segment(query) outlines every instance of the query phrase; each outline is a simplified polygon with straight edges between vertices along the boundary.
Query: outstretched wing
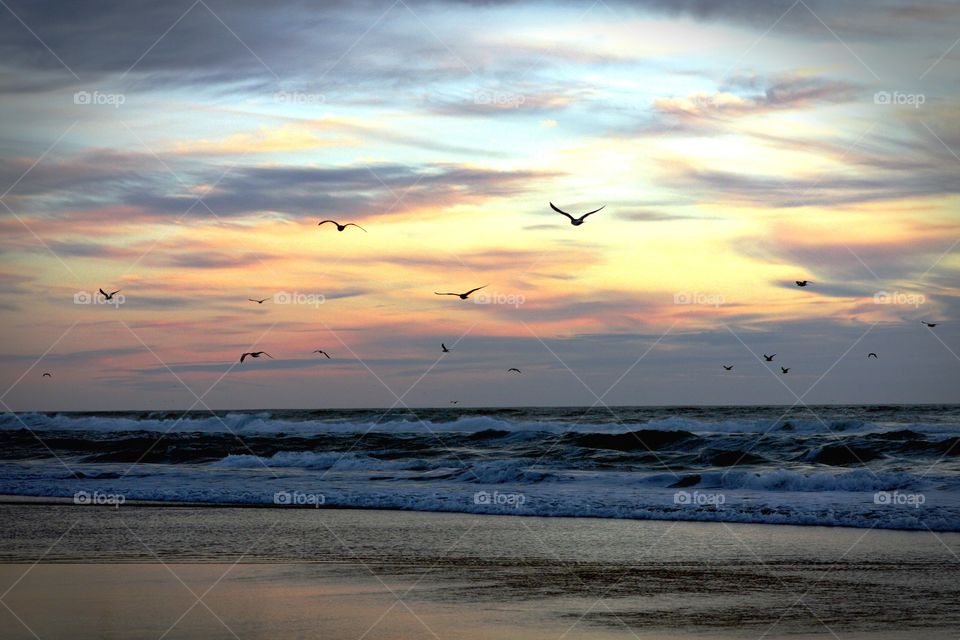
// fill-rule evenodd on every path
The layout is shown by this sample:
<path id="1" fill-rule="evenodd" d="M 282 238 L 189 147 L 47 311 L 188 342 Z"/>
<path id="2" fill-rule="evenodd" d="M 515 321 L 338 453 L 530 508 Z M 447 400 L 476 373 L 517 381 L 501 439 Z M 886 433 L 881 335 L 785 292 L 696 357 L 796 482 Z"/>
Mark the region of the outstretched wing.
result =
<path id="1" fill-rule="evenodd" d="M 477 291 L 488 286 L 489 285 L 483 285 L 483 286 L 472 289 L 463 294 L 464 295 L 469 295 L 476 291 Z"/>
<path id="2" fill-rule="evenodd" d="M 105 292 L 104 292 L 102 288 L 100 288 L 99 291 L 102 295 L 107 296 L 109 295 Z"/>
<path id="3" fill-rule="evenodd" d="M 447 292 L 443 293 L 437 292 L 435 292 L 435 295 L 449 295 L 458 296 L 461 295 L 457 293 Z"/>
<path id="4" fill-rule="evenodd" d="M 362 227 L 354 223 L 348 223 L 344 225 L 345 227 L 354 226 L 364 231 L 364 232 L 368 232 Z"/>
<path id="5" fill-rule="evenodd" d="M 240 363 L 243 363 L 246 356 L 250 354 L 247 353 L 243 353 L 240 358 Z"/>
<path id="6" fill-rule="evenodd" d="M 324 220 L 320 222 L 319 221 L 318 226 L 319 226 L 325 223 L 332 223 L 338 226 L 340 224 L 333 220 Z"/>
<path id="7" fill-rule="evenodd" d="M 111 297 L 117 293 L 118 293 L 122 290 L 117 290 L 112 292 L 108 295 L 111 296 Z"/>
<path id="8" fill-rule="evenodd" d="M 259 352 L 263 355 L 265 355 L 270 358 L 273 359 L 273 357 L 268 353 L 264 351 L 265 352 Z"/>
<path id="9" fill-rule="evenodd" d="M 605 208 L 605 204 L 599 208 L 582 215 L 582 216 L 578 219 L 583 220 L 590 215 L 591 215 L 598 212 L 604 208 Z"/>
<path id="10" fill-rule="evenodd" d="M 550 203 L 550 207 L 555 211 L 566 216 L 567 217 L 571 220 L 575 220 L 575 218 L 570 214 L 562 210 L 557 207 L 551 202 Z"/>

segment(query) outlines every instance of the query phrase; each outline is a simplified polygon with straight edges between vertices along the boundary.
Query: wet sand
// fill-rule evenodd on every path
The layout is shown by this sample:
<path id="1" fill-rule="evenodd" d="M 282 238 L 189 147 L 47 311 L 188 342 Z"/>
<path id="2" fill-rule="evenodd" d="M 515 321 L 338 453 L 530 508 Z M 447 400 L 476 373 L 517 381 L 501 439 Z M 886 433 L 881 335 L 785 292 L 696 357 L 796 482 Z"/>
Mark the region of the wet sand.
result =
<path id="1" fill-rule="evenodd" d="M 895 638 L 909 634 L 927 638 L 956 638 L 960 627 L 959 534 L 766 525 L 489 516 L 361 510 L 164 507 L 102 507 L 0 503 L 0 594 L 0 637 L 7 638 L 374 638 L 769 638 L 790 637 Z"/>

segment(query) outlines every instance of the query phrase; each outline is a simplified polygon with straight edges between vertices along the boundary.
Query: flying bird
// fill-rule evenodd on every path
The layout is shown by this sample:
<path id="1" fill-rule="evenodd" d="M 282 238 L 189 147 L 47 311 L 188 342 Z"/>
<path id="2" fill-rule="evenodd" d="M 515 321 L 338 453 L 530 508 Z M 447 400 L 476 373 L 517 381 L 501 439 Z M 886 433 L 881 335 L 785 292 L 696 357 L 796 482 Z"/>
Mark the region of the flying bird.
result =
<path id="1" fill-rule="evenodd" d="M 105 292 L 101 287 L 99 291 L 105 298 L 105 300 L 111 300 L 115 294 L 120 292 L 120 290 L 117 290 L 110 293 L 109 294 Z"/>
<path id="2" fill-rule="evenodd" d="M 444 343 L 441 343 L 442 351 L 444 353 L 449 353 L 450 351 L 445 345 Z"/>
<path id="3" fill-rule="evenodd" d="M 729 371 L 733 369 L 735 367 L 732 365 L 728 366 L 726 365 L 722 365 L 725 370 Z"/>
<path id="4" fill-rule="evenodd" d="M 789 372 L 790 368 L 787 368 L 781 367 L 781 370 L 783 374 L 787 374 Z"/>
<path id="5" fill-rule="evenodd" d="M 272 359 L 274 358 L 268 353 L 264 351 L 258 351 L 256 352 L 246 352 L 241 355 L 240 359 L 240 363 L 243 363 L 244 359 L 248 356 L 254 358 L 258 358 L 263 354 Z"/>
<path id="6" fill-rule="evenodd" d="M 508 372 L 512 372 L 521 373 L 521 371 L 517 368 L 510 368 L 506 371 Z"/>
<path id="7" fill-rule="evenodd" d="M 443 293 L 435 292 L 436 295 L 448 295 L 457 296 L 461 299 L 464 300 L 468 299 L 469 295 L 489 285 L 483 285 L 483 286 L 472 289 L 464 293 L 459 293 L 447 292 Z"/>
<path id="8" fill-rule="evenodd" d="M 325 220 L 318 223 L 318 227 L 319 226 L 325 223 L 332 223 L 336 225 L 338 231 L 341 232 L 345 230 L 348 226 L 354 226 L 366 232 L 364 228 L 359 225 L 352 223 L 341 224 L 333 220 Z"/>
<path id="9" fill-rule="evenodd" d="M 878 359 L 878 357 L 876 353 L 872 352 L 868 354 L 867 358 L 868 358 L 872 357 Z"/>
<path id="10" fill-rule="evenodd" d="M 923 324 L 930 328 L 936 327 L 937 325 L 937 323 L 930 323 L 925 321 L 921 321 Z"/>
<path id="11" fill-rule="evenodd" d="M 799 281 L 795 281 L 796 285 L 799 287 L 806 287 L 810 281 L 806 280 L 797 280 Z"/>
<path id="12" fill-rule="evenodd" d="M 763 354 L 763 356 L 767 362 L 772 362 L 776 354 L 771 354 L 773 355 L 768 356 L 765 354 Z"/>
<path id="13" fill-rule="evenodd" d="M 451 399 L 450 404 L 457 404 L 460 402 L 457 400 L 452 400 Z"/>
<path id="14" fill-rule="evenodd" d="M 319 350 L 314 350 L 313 353 L 317 353 L 321 354 L 325 356 L 329 359 L 331 359 L 331 358 L 328 353 L 323 350 L 317 349 Z"/>
<path id="15" fill-rule="evenodd" d="M 42 377 L 52 377 L 52 375 L 48 372 L 44 372 L 42 375 Z"/>
<path id="16" fill-rule="evenodd" d="M 265 298 L 263 299 L 248 299 L 248 301 L 257 302 L 255 303 L 261 304 L 270 298 Z"/>
<path id="17" fill-rule="evenodd" d="M 584 223 L 585 218 L 603 209 L 605 205 L 597 209 L 584 214 L 578 218 L 575 218 L 570 214 L 560 209 L 551 202 L 550 201 L 550 205 L 553 210 L 559 213 L 564 215 L 569 218 L 573 226 L 579 226 Z"/>

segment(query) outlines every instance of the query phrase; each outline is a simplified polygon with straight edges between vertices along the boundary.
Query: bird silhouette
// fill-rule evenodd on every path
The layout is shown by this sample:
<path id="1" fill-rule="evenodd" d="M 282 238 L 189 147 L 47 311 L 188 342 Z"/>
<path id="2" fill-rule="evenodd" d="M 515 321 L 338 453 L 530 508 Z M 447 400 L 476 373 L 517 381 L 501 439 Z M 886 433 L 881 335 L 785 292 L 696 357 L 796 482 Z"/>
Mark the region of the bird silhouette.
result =
<path id="1" fill-rule="evenodd" d="M 790 370 L 790 368 L 787 368 L 781 367 L 781 370 L 783 374 L 787 374 Z"/>
<path id="2" fill-rule="evenodd" d="M 328 353 L 323 350 L 317 349 L 319 350 L 314 350 L 313 353 L 317 353 L 321 354 L 325 356 L 329 359 L 331 359 L 331 358 Z"/>
<path id="3" fill-rule="evenodd" d="M 101 287 L 98 291 L 104 296 L 105 300 L 111 300 L 115 294 L 120 292 L 120 290 L 117 290 L 110 293 L 109 294 L 105 292 Z"/>
<path id="4" fill-rule="evenodd" d="M 726 365 L 722 365 L 725 370 L 729 371 L 733 369 L 735 367 L 732 365 L 728 366 Z"/>
<path id="5" fill-rule="evenodd" d="M 799 281 L 795 281 L 796 285 L 799 287 L 806 287 L 810 281 L 806 280 L 797 280 Z"/>
<path id="6" fill-rule="evenodd" d="M 444 353 L 449 353 L 450 351 L 445 345 L 444 343 L 441 343 L 442 351 Z"/>
<path id="7" fill-rule="evenodd" d="M 354 226 L 366 232 L 364 228 L 359 225 L 352 223 L 341 224 L 333 220 L 324 220 L 317 224 L 319 226 L 325 223 L 332 223 L 336 225 L 338 231 L 341 232 L 345 230 L 348 226 Z"/>
<path id="8" fill-rule="evenodd" d="M 240 363 L 243 363 L 245 358 L 249 356 L 253 358 L 258 358 L 263 354 L 272 359 L 274 358 L 268 353 L 264 351 L 258 351 L 256 352 L 246 352 L 241 355 L 240 359 Z"/>
<path id="9" fill-rule="evenodd" d="M 507 372 L 511 372 L 522 373 L 518 368 L 509 368 L 507 371 Z"/>
<path id="10" fill-rule="evenodd" d="M 937 325 L 937 323 L 930 323 L 925 321 L 921 321 L 923 324 L 930 328 L 936 327 Z"/>
<path id="11" fill-rule="evenodd" d="M 269 298 L 259 299 L 248 299 L 248 301 L 257 302 L 255 303 L 261 304 L 270 298 L 268 297 Z"/>
<path id="12" fill-rule="evenodd" d="M 452 400 L 451 399 L 450 404 L 457 404 L 460 402 L 457 400 Z"/>
<path id="13" fill-rule="evenodd" d="M 555 211 L 568 217 L 570 221 L 573 226 L 579 226 L 584 223 L 585 218 L 603 209 L 605 205 L 597 209 L 584 214 L 578 218 L 576 218 L 570 214 L 560 209 L 550 202 L 550 207 Z"/>
<path id="14" fill-rule="evenodd" d="M 52 375 L 48 372 L 44 372 L 42 375 L 42 377 L 52 377 Z"/>
<path id="15" fill-rule="evenodd" d="M 876 353 L 872 352 L 868 354 L 867 358 L 868 358 L 872 357 L 878 359 L 878 357 Z"/>
<path id="16" fill-rule="evenodd" d="M 772 362 L 776 354 L 771 354 L 773 355 L 768 356 L 765 354 L 763 354 L 763 356 L 767 362 Z"/>
<path id="17" fill-rule="evenodd" d="M 436 295 L 448 295 L 457 296 L 461 299 L 464 300 L 468 299 L 469 295 L 489 285 L 483 285 L 483 286 L 472 289 L 464 293 L 460 293 L 446 292 L 445 293 L 435 292 Z"/>

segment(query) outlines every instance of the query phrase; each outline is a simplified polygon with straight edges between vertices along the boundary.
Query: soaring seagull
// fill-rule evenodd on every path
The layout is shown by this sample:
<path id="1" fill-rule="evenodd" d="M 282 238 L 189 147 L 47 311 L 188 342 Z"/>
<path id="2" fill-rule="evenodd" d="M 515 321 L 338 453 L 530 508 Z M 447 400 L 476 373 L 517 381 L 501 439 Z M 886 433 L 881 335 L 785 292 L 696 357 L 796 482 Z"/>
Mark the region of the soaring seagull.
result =
<path id="1" fill-rule="evenodd" d="M 517 368 L 510 368 L 506 371 L 508 372 L 512 372 L 521 373 L 521 371 Z"/>
<path id="2" fill-rule="evenodd" d="M 42 375 L 42 377 L 52 377 L 52 375 L 48 372 L 44 372 Z"/>
<path id="3" fill-rule="evenodd" d="M 441 343 L 442 351 L 444 353 L 449 353 L 450 351 L 445 345 L 444 343 Z"/>
<path id="4" fill-rule="evenodd" d="M 490 285 L 483 285 L 483 286 L 472 289 L 464 293 L 460 293 L 444 292 L 446 293 L 435 292 L 436 295 L 448 295 L 457 296 L 461 299 L 464 300 L 468 299 L 469 295 Z"/>
<path id="5" fill-rule="evenodd" d="M 319 226 L 325 223 L 332 223 L 336 225 L 338 231 L 341 232 L 345 230 L 348 226 L 354 226 L 366 232 L 364 228 L 359 225 L 352 223 L 341 224 L 333 220 L 325 220 L 318 223 L 318 227 Z"/>
<path id="6" fill-rule="evenodd" d="M 768 356 L 765 354 L 763 354 L 763 356 L 767 362 L 772 362 L 776 354 L 771 354 L 773 355 Z"/>
<path id="7" fill-rule="evenodd" d="M 733 369 L 735 367 L 732 365 L 728 366 L 726 365 L 722 365 L 725 370 L 729 371 Z"/>
<path id="8" fill-rule="evenodd" d="M 572 215 L 560 209 L 550 202 L 550 207 L 555 211 L 569 218 L 573 226 L 580 226 L 588 216 L 598 212 L 603 209 L 605 205 L 597 209 L 584 214 L 578 218 L 573 217 Z"/>
<path id="9" fill-rule="evenodd" d="M 111 300 L 115 294 L 120 292 L 120 290 L 117 290 L 110 293 L 109 294 L 105 292 L 101 287 L 99 291 L 105 298 L 105 300 Z"/>
<path id="10" fill-rule="evenodd" d="M 787 368 L 781 367 L 781 370 L 783 374 L 787 374 L 789 372 L 790 368 Z"/>
<path id="11" fill-rule="evenodd" d="M 331 358 L 328 353 L 323 350 L 317 349 L 319 350 L 314 350 L 313 353 L 317 353 L 321 354 L 325 356 L 329 359 L 331 359 Z"/>
<path id="12" fill-rule="evenodd" d="M 936 327 L 937 325 L 937 323 L 930 323 L 925 321 L 921 321 L 923 324 L 930 328 Z"/>
<path id="13" fill-rule="evenodd" d="M 867 358 L 874 357 L 872 358 L 878 359 L 878 357 L 876 353 L 872 352 L 868 354 Z"/>
<path id="14" fill-rule="evenodd" d="M 248 301 L 257 302 L 255 303 L 261 304 L 270 298 L 268 297 L 269 298 L 259 299 L 248 299 Z"/>
<path id="15" fill-rule="evenodd" d="M 254 358 L 258 358 L 263 354 L 272 359 L 274 358 L 268 353 L 264 351 L 258 351 L 256 352 L 246 352 L 241 355 L 240 359 L 240 363 L 243 363 L 244 359 L 248 356 Z"/>
<path id="16" fill-rule="evenodd" d="M 798 287 L 806 287 L 810 281 L 806 280 L 797 280 L 795 282 Z"/>

